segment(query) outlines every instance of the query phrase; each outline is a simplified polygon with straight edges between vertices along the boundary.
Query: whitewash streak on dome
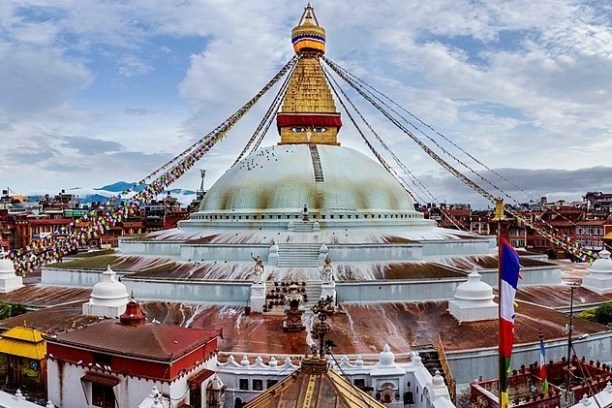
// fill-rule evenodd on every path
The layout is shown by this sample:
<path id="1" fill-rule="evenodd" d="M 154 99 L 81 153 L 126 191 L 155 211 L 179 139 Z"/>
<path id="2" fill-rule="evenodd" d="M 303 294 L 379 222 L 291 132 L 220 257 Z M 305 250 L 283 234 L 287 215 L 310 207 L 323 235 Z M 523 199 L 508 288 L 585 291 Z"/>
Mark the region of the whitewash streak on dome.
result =
<path id="1" fill-rule="evenodd" d="M 414 212 L 414 206 L 411 197 L 391 175 L 380 165 L 361 153 L 349 148 L 339 146 L 317 145 L 324 177 L 324 182 L 315 182 L 313 166 L 309 145 L 297 144 L 273 146 L 262 149 L 250 155 L 230 169 L 215 183 L 207 193 L 200 207 L 201 212 L 213 212 L 250 209 L 256 212 L 291 211 L 301 210 L 306 203 L 309 211 L 328 210 L 351 211 L 381 211 Z"/>

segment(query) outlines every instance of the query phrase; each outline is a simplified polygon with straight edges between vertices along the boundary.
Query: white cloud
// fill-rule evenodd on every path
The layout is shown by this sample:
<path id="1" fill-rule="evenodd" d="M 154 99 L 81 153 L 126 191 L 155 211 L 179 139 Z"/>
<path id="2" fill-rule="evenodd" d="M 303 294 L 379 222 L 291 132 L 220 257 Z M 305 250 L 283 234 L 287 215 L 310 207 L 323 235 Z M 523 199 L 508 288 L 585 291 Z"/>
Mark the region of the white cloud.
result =
<path id="1" fill-rule="evenodd" d="M 90 73 L 83 65 L 65 60 L 60 51 L 53 49 L 37 49 L 26 47 L 11 47 L 6 49 L 0 54 L 0 58 L 3 62 L 0 66 L 0 114 L 13 118 L 31 117 L 40 113 L 69 102 L 79 90 L 87 86 L 93 80 Z"/>
<path id="2" fill-rule="evenodd" d="M 119 161 L 133 156 L 113 155 L 113 173 L 120 179 L 136 179 L 154 167 L 153 158 L 181 151 L 190 141 L 207 133 L 249 99 L 292 55 L 289 34 L 303 7 L 290 0 L 257 2 L 209 0 L 173 2 L 163 0 L 104 2 L 94 0 L 14 0 L 0 4 L 0 137 L 15 144 L 5 153 L 14 154 L 13 165 L 26 154 L 37 158 L 47 170 L 54 166 L 76 184 L 79 175 L 58 169 L 69 160 L 89 160 L 64 147 L 58 140 L 89 140 L 107 147 L 118 142 L 128 152 L 145 154 L 149 167 L 140 169 Z M 405 1 L 358 1 L 315 4 L 319 21 L 327 28 L 329 57 L 382 90 L 489 165 L 526 168 L 563 167 L 575 169 L 610 163 L 606 150 L 612 116 L 612 13 L 600 3 L 577 0 L 552 1 L 504 0 L 480 2 L 465 0 Z M 168 100 L 181 96 L 190 106 L 182 112 L 160 104 L 134 96 L 127 101 L 97 101 L 97 84 L 108 76 L 128 88 L 134 81 L 165 79 L 165 55 L 185 71 L 172 73 L 177 82 Z M 418 174 L 440 174 L 437 166 L 391 125 L 365 107 L 369 120 Z M 212 153 L 205 165 L 219 175 L 256 126 L 257 117 L 249 115 L 243 125 Z M 348 145 L 360 144 L 346 117 L 341 139 Z M 8 167 L 18 179 L 34 184 L 37 178 Z M 93 150 L 90 158 L 95 165 L 102 163 Z M 92 93 L 83 102 L 84 89 Z M 181 49 L 184 39 L 191 48 Z M 260 116 L 266 107 L 255 108 Z M 189 61 L 177 59 L 190 54 Z M 120 177 L 121 171 L 132 176 Z"/>

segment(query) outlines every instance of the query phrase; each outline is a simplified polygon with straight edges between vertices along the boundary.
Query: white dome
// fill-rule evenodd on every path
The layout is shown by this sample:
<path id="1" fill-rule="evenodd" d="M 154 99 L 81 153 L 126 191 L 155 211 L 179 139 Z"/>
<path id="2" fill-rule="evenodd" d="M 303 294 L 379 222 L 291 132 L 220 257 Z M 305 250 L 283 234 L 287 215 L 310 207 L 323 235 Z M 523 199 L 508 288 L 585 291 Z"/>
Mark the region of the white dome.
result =
<path id="1" fill-rule="evenodd" d="M 481 275 L 474 270 L 468 275 L 468 280 L 457 287 L 454 299 L 449 301 L 449 312 L 460 322 L 489 320 L 498 318 L 498 306 L 493 300 L 494 297 L 492 287 L 486 283 L 481 281 Z"/>
<path id="2" fill-rule="evenodd" d="M 445 386 L 444 379 L 439 371 L 440 370 L 436 370 L 434 375 L 432 379 L 433 386 L 436 387 Z"/>
<path id="3" fill-rule="evenodd" d="M 612 261 L 610 258 L 610 252 L 605 249 L 599 252 L 599 258 L 595 260 L 592 264 L 590 268 L 591 273 L 601 273 L 612 274 Z"/>
<path id="4" fill-rule="evenodd" d="M 415 213 L 412 199 L 399 183 L 379 164 L 355 150 L 341 146 L 294 144 L 266 147 L 248 156 L 228 170 L 209 190 L 201 203 L 200 212 L 218 213 L 228 211 L 264 213 L 288 211 L 298 211 L 302 214 L 305 205 L 309 213 L 325 211 L 365 211 Z"/>
<path id="5" fill-rule="evenodd" d="M 102 281 L 95 284 L 90 297 L 90 305 L 107 306 L 123 306 L 127 304 L 129 296 L 125 285 L 115 279 L 116 273 L 108 266 L 107 270 L 101 274 L 102 278 Z"/>
<path id="6" fill-rule="evenodd" d="M 478 300 L 489 302 L 494 298 L 492 287 L 486 283 L 481 281 L 481 275 L 474 270 L 468 276 L 468 280 L 456 288 L 455 299 L 458 300 L 479 301 Z"/>
<path id="7" fill-rule="evenodd" d="M 379 355 L 379 365 L 382 366 L 390 366 L 394 364 L 394 360 L 395 358 L 394 353 L 391 352 L 388 344 L 385 344 L 384 348 L 383 346 L 383 350 Z"/>

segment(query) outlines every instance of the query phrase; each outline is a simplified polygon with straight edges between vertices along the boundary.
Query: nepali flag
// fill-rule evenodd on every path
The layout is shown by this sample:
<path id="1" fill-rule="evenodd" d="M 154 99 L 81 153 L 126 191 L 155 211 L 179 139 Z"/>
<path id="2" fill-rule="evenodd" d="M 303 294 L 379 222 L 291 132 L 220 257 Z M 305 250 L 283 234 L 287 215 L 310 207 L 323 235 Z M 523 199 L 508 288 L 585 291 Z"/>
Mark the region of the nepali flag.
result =
<path id="1" fill-rule="evenodd" d="M 541 334 L 540 339 L 540 364 L 539 375 L 541 382 L 541 388 L 543 394 L 547 394 L 549 389 L 549 385 L 547 379 L 545 350 L 544 346 L 543 337 Z"/>
<path id="2" fill-rule="evenodd" d="M 499 339 L 500 402 L 500 408 L 506 408 L 509 406 L 508 388 L 508 374 L 510 370 L 510 364 L 514 335 L 514 322 L 515 318 L 514 307 L 515 298 L 519 276 L 520 264 L 518 255 L 514 248 L 502 237 L 499 247 L 499 270 L 500 278 L 499 297 L 500 317 L 499 326 L 500 330 Z"/>

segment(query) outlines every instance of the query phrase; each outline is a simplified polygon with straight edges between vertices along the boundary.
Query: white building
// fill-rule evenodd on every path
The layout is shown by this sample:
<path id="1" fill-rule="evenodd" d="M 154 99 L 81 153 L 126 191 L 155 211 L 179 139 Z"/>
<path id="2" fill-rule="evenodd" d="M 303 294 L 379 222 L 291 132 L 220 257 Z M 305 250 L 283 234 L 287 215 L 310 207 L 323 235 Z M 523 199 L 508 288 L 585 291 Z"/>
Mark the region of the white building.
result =
<path id="1" fill-rule="evenodd" d="M 339 361 L 328 357 L 327 361 L 332 370 L 346 379 L 356 387 L 366 392 L 377 401 L 381 401 L 388 407 L 404 407 L 407 403 L 415 408 L 427 408 L 432 406 L 445 407 L 454 407 L 444 380 L 438 372 L 434 377 L 423 364 L 417 352 L 412 352 L 408 355 L 402 356 L 402 362 L 396 362 L 394 353 L 386 345 L 379 355 L 366 361 L 359 355 L 352 360 L 345 356 L 340 357 Z M 229 355 L 226 362 L 218 364 L 217 373 L 226 386 L 226 408 L 234 407 L 237 403 L 249 401 L 265 390 L 274 386 L 285 377 L 300 369 L 300 359 L 287 357 L 279 361 L 273 356 L 264 359 L 260 356 L 249 359 L 245 354 L 238 362 L 233 355 Z"/>
<path id="2" fill-rule="evenodd" d="M 48 369 L 48 397 L 56 406 L 66 408 L 91 406 L 112 408 L 117 407 L 154 407 L 160 403 L 171 408 L 188 403 L 197 408 L 221 406 L 221 401 L 211 401 L 213 387 L 218 380 L 211 369 L 215 368 L 218 332 L 199 329 L 190 329 L 160 324 L 146 323 L 145 317 L 137 303 L 131 300 L 120 320 L 108 319 L 77 329 L 47 337 Z M 159 391 L 159 396 L 151 395 L 153 386 Z"/>

